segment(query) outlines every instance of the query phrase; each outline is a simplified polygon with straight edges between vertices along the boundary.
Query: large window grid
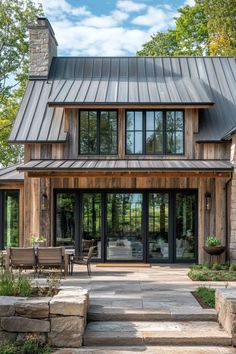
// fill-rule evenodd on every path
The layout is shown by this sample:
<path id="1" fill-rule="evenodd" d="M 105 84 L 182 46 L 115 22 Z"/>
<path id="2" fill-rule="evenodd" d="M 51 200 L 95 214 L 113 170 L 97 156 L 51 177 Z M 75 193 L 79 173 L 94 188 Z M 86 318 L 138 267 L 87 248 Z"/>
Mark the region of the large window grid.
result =
<path id="1" fill-rule="evenodd" d="M 117 130 L 118 132 L 117 123 L 117 111 L 90 111 L 80 111 L 79 120 L 79 153 L 82 155 L 117 155 Z"/>
<path id="2" fill-rule="evenodd" d="M 184 111 L 159 110 L 161 111 L 126 111 L 126 155 L 180 155 L 184 154 Z M 138 116 L 138 124 L 136 123 L 137 119 Z"/>

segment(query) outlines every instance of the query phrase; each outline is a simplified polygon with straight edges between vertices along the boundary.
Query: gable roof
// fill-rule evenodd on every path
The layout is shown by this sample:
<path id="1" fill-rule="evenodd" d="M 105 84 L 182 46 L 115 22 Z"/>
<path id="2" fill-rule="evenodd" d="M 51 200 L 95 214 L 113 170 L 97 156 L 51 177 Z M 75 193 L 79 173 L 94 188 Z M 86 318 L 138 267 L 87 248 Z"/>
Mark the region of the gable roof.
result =
<path id="1" fill-rule="evenodd" d="M 32 78 L 30 80 L 10 137 L 10 141 L 15 142 L 45 141 L 50 142 L 65 142 L 67 137 L 64 131 L 62 106 L 77 104 L 78 105 L 110 105 L 114 104 L 121 105 L 143 104 L 148 105 L 189 105 L 210 106 L 201 110 L 200 114 L 199 131 L 196 138 L 199 141 L 221 140 L 227 131 L 236 125 L 236 63 L 234 57 L 107 57 L 97 58 L 57 57 L 52 62 L 48 79 L 44 80 Z"/>

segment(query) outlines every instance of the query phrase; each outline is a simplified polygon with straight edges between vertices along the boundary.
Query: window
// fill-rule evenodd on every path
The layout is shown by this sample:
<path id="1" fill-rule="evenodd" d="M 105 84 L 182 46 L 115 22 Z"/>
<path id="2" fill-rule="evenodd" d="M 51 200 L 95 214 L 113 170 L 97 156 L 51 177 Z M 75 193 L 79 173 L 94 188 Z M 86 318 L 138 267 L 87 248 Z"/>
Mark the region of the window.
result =
<path id="1" fill-rule="evenodd" d="M 183 111 L 127 111 L 126 116 L 126 154 L 184 154 L 184 122 Z"/>
<path id="2" fill-rule="evenodd" d="M 98 154 L 109 155 L 117 154 L 117 111 L 80 111 L 79 124 L 79 153 L 86 155 L 94 155 Z"/>
<path id="3" fill-rule="evenodd" d="M 1 217 L 0 224 L 0 248 L 2 249 L 8 247 L 15 247 L 19 246 L 19 191 L 13 190 L 9 191 L 3 190 L 0 193 L 0 219 Z"/>

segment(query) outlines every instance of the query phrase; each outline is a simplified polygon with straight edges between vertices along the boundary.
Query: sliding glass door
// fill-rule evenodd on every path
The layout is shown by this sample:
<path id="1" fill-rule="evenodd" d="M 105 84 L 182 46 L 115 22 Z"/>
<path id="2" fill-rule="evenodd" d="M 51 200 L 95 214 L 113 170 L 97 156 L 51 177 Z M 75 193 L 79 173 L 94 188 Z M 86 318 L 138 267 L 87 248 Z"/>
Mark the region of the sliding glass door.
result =
<path id="1" fill-rule="evenodd" d="M 102 261 L 153 262 L 197 262 L 197 192 L 192 190 L 170 190 L 150 191 L 146 190 L 138 191 L 116 191 L 71 190 L 67 191 L 57 191 L 56 196 L 56 215 L 55 228 L 57 245 L 75 246 L 80 255 L 87 256 L 89 247 L 96 246 L 94 257 Z"/>
<path id="2" fill-rule="evenodd" d="M 143 260 L 143 195 L 140 193 L 107 193 L 106 212 L 107 231 L 106 238 L 106 260 L 134 260 L 138 261 Z"/>

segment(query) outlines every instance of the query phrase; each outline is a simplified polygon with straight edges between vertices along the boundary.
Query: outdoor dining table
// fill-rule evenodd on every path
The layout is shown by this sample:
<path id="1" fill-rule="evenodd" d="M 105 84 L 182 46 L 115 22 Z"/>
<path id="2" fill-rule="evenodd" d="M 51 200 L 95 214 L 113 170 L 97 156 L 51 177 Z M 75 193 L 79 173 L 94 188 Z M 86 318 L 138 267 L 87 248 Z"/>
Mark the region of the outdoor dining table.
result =
<path id="1" fill-rule="evenodd" d="M 73 249 L 65 249 L 65 260 L 64 264 L 65 264 L 64 268 L 65 276 L 66 276 L 69 274 L 71 274 L 71 260 L 75 253 L 75 250 Z M 5 267 L 6 271 L 9 271 L 10 269 L 10 262 L 9 255 L 7 251 L 8 250 L 2 250 L 1 252 L 3 256 L 4 260 Z"/>

